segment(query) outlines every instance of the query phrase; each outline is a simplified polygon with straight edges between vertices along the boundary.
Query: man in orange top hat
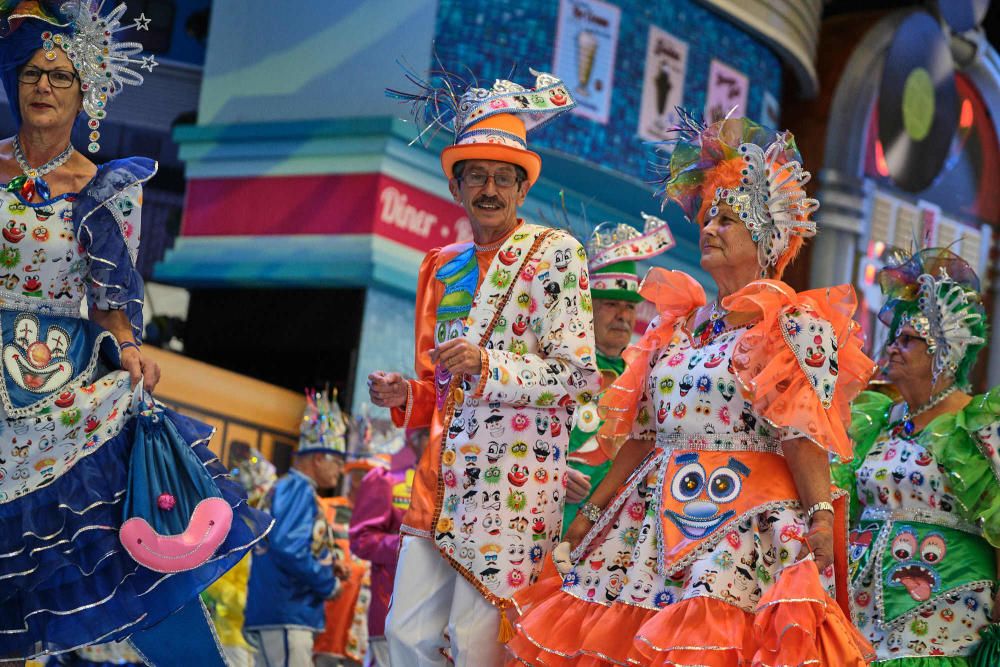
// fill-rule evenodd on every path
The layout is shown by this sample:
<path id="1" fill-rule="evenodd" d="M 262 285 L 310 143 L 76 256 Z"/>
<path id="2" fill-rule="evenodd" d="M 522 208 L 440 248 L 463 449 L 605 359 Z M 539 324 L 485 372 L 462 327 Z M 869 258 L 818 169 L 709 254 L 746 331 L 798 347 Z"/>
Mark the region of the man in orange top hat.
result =
<path id="1" fill-rule="evenodd" d="M 406 517 L 386 635 L 392 664 L 420 667 L 445 664 L 444 651 L 460 666 L 486 667 L 503 663 L 503 643 L 513 632 L 505 613 L 513 594 L 535 579 L 546 555 L 559 541 L 570 420 L 577 402 L 586 402 L 597 387 L 591 303 L 585 251 L 568 233 L 523 222 L 517 211 L 541 172 L 541 157 L 527 149 L 526 132 L 575 105 L 564 84 L 550 74 L 537 74 L 533 90 L 502 79 L 490 89 L 470 88 L 458 97 L 457 85 L 426 89 L 419 95 L 395 94 L 433 109 L 434 121 L 455 132 L 455 142 L 440 157 L 452 196 L 467 212 L 475 240 L 430 251 L 420 268 L 416 307 L 415 380 L 405 381 L 399 374 L 376 371 L 369 376 L 372 402 L 391 409 L 397 427 L 431 427 L 430 443 L 419 464 Z"/>

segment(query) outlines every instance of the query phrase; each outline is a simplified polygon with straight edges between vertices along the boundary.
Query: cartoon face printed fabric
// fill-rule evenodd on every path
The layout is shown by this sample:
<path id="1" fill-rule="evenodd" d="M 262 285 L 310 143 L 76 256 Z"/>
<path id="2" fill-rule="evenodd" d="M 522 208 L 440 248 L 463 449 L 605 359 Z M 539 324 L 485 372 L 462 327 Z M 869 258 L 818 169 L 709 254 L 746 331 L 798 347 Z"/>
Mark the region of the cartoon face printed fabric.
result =
<path id="1" fill-rule="evenodd" d="M 731 367 L 732 353 L 745 330 L 725 331 L 700 348 L 695 346 L 679 322 L 668 345 L 654 353 L 632 437 L 655 439 L 657 446 L 635 477 L 609 505 L 603 517 L 574 554 L 580 561 L 564 580 L 564 592 L 591 602 L 618 602 L 655 609 L 698 595 L 718 598 L 749 612 L 785 566 L 795 562 L 808 521 L 799 506 L 794 484 L 778 445 L 782 433 L 757 418 Z M 832 586 L 832 569 L 823 573 L 825 585 Z"/>
<path id="2" fill-rule="evenodd" d="M 0 232 L 0 293 L 8 303 L 19 304 L 26 296 L 45 300 L 50 313 L 78 317 L 81 302 L 89 289 L 92 305 L 101 306 L 104 291 L 101 286 L 89 283 L 87 279 L 87 258 L 81 254 L 81 247 L 74 228 L 73 211 L 74 195 L 67 195 L 37 204 L 26 204 L 12 194 L 3 193 L 2 210 L 7 219 Z M 141 185 L 133 185 L 120 192 L 107 205 L 115 220 L 133 263 L 137 255 L 140 237 Z"/>
<path id="3" fill-rule="evenodd" d="M 476 344 L 493 323 L 493 333 L 485 343 L 489 369 L 486 377 L 465 377 L 454 392 L 454 411 L 446 418 L 441 459 L 441 491 L 434 527 L 434 540 L 445 557 L 491 601 L 499 602 L 533 581 L 540 569 L 543 557 L 557 542 L 560 534 L 566 452 L 574 403 L 597 389 L 587 271 L 584 253 L 577 242 L 559 231 L 548 236 L 531 252 L 544 228 L 524 224 L 506 243 L 494 259 L 462 323 L 462 335 Z M 508 289 L 512 295 L 501 311 L 497 310 Z M 461 253 L 446 266 L 464 261 Z"/>
<path id="4" fill-rule="evenodd" d="M 859 525 L 850 533 L 849 544 L 854 621 L 875 648 L 879 659 L 914 657 L 968 655 L 979 641 L 978 631 L 987 624 L 992 602 L 991 584 L 995 574 L 995 556 L 993 548 L 979 536 L 976 526 L 964 520 L 943 468 L 921 441 L 886 432 L 875 443 L 857 471 L 857 493 L 864 509 Z"/>
<path id="5" fill-rule="evenodd" d="M 74 228 L 72 194 L 36 204 L 26 204 L 12 193 L 0 192 L 0 208 L 8 218 L 0 234 L 0 292 L 6 308 L 0 313 L 0 341 L 2 345 L 0 401 L 5 420 L 0 425 L 0 503 L 16 499 L 60 476 L 78 460 L 117 434 L 135 408 L 137 393 L 131 389 L 127 373 L 118 371 L 99 377 L 101 350 L 109 359 L 117 359 L 116 345 L 110 333 L 80 317 L 81 303 L 86 296 L 98 307 L 104 290 L 88 280 L 89 259 L 83 255 Z M 141 186 L 128 188 L 107 204 L 132 258 L 138 248 Z"/>

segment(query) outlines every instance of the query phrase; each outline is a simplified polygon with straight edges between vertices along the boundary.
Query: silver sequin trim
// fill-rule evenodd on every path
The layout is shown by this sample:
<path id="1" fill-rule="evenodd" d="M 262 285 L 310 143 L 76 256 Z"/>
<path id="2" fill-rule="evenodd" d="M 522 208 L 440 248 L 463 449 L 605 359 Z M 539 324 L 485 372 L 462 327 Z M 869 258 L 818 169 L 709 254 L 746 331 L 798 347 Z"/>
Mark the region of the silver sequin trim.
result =
<path id="1" fill-rule="evenodd" d="M 778 454 L 782 453 L 781 443 L 775 439 L 761 436 L 751 433 L 711 434 L 657 433 L 656 438 L 657 445 L 667 450 L 732 451 L 745 451 Z"/>
<path id="2" fill-rule="evenodd" d="M 881 521 L 885 522 L 898 521 L 916 522 L 947 527 L 982 537 L 982 532 L 980 527 L 973 523 L 964 520 L 954 514 L 928 509 L 891 509 L 875 507 L 867 507 L 862 511 L 861 521 Z"/>

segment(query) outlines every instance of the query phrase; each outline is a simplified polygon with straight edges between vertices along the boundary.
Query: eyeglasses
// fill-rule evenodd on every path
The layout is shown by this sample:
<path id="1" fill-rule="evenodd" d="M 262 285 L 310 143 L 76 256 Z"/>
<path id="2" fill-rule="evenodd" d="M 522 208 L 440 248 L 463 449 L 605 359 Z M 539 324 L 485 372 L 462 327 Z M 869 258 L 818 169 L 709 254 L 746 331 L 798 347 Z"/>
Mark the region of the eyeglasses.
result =
<path id="1" fill-rule="evenodd" d="M 37 67 L 27 67 L 22 70 L 18 76 L 19 82 L 26 84 L 36 84 L 40 81 L 42 74 L 46 75 L 51 86 L 55 88 L 63 89 L 70 88 L 78 78 L 74 72 L 58 69 L 45 70 Z"/>
<path id="2" fill-rule="evenodd" d="M 890 343 L 890 345 L 894 345 L 905 348 L 915 341 L 926 342 L 924 339 L 918 336 L 903 333 L 896 336 Z"/>
<path id="3" fill-rule="evenodd" d="M 484 172 L 476 171 L 472 171 L 457 179 L 465 182 L 468 186 L 475 187 L 484 187 L 491 177 L 497 188 L 509 188 L 518 184 L 519 180 L 515 172 L 502 171 L 491 174 Z"/>

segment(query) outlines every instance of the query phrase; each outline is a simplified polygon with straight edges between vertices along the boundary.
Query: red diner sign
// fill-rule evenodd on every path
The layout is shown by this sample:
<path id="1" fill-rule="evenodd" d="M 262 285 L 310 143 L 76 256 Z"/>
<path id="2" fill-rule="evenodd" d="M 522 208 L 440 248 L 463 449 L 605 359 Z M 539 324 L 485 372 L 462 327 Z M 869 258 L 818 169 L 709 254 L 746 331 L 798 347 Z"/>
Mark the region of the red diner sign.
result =
<path id="1" fill-rule="evenodd" d="M 189 181 L 182 230 L 182 236 L 266 236 L 375 234 L 421 251 L 471 239 L 471 230 L 464 210 L 453 202 L 431 194 L 383 174 L 317 174 L 294 176 L 260 176 L 229 178 L 193 179 Z"/>
<path id="2" fill-rule="evenodd" d="M 458 241 L 471 240 L 471 232 L 468 219 L 463 208 L 453 203 L 427 193 L 388 176 L 381 175 L 376 197 L 373 232 L 379 235 L 420 250 L 427 250 Z"/>

